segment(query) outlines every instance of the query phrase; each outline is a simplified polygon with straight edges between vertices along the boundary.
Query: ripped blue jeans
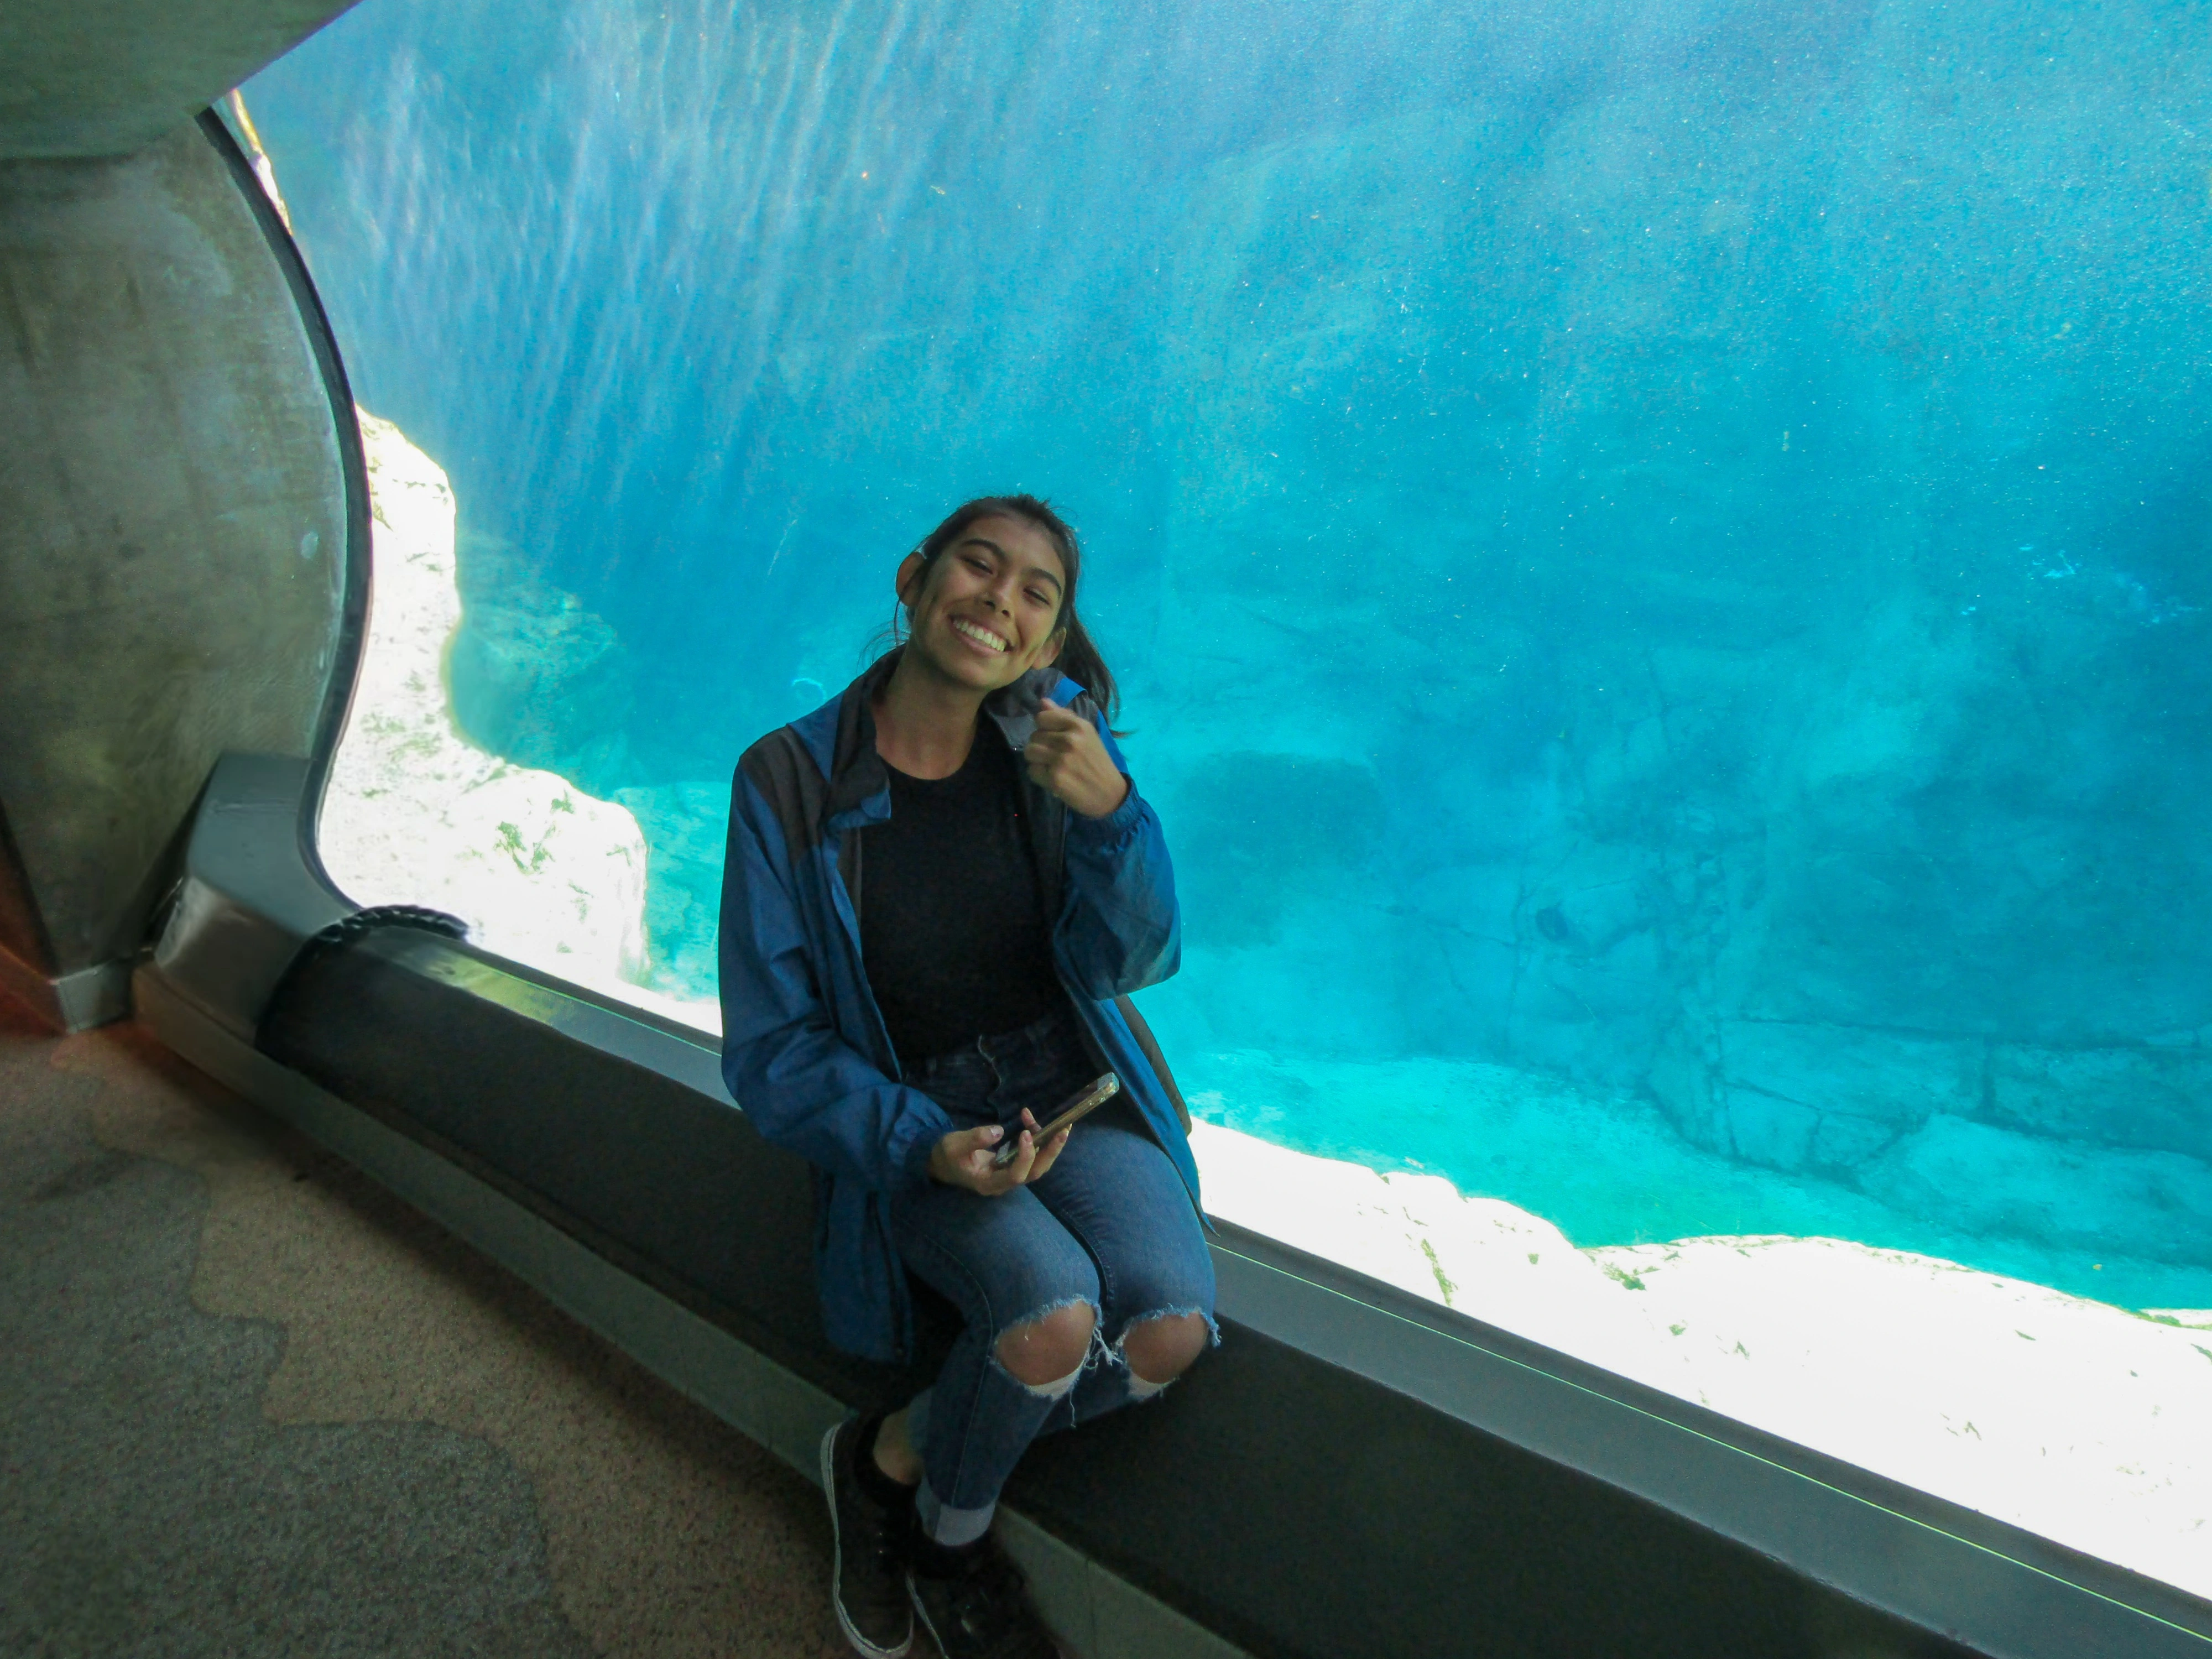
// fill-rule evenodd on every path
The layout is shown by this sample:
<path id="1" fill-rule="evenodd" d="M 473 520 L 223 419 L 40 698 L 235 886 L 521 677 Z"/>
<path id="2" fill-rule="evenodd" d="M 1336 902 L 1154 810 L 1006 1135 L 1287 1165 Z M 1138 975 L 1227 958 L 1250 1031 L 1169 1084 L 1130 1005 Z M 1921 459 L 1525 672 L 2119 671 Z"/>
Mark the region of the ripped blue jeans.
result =
<path id="1" fill-rule="evenodd" d="M 1133 1381 L 1121 1346 L 1132 1326 L 1162 1315 L 1201 1313 L 1215 1342 L 1213 1270 L 1199 1220 L 1180 1176 L 1131 1106 L 1117 1098 L 1079 1123 L 1054 1167 L 1040 1180 L 993 1197 L 935 1182 L 893 1200 L 892 1233 L 908 1268 L 957 1306 L 966 1323 L 932 1386 L 912 1404 L 908 1431 L 922 1455 L 926 1476 L 916 1501 L 925 1528 L 941 1543 L 964 1543 L 987 1528 L 1000 1490 L 1033 1437 L 1074 1425 L 1158 1391 Z M 1093 1073 L 1072 1009 L 1030 1026 L 915 1066 L 906 1079 L 939 1102 L 961 1128 L 1015 1120 L 1026 1106 L 1042 1123 Z M 1091 1307 L 1096 1322 L 1090 1351 L 1078 1372 L 1040 1389 L 1019 1381 L 998 1361 L 995 1345 L 1006 1330 L 1077 1302 Z"/>

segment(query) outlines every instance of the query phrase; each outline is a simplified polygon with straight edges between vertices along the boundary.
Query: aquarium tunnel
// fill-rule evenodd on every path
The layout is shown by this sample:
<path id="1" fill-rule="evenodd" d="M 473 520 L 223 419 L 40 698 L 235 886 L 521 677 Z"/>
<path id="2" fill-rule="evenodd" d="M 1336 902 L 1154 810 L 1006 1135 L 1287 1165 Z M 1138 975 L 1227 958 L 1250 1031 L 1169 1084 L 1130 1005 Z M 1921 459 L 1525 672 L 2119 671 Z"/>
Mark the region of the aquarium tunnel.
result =
<path id="1" fill-rule="evenodd" d="M 1166 830 L 1183 917 L 1181 970 L 1137 998 L 1191 1114 L 1225 1340 L 1163 1407 L 1037 1443 L 1008 1492 L 1008 1537 L 1071 1654 L 1107 1656 L 2166 1656 L 2212 1650 L 2212 11 L 2180 3 L 1439 0 L 593 0 L 542 12 L 460 0 L 117 2 L 67 15 L 0 15 L 0 990 L 53 1033 L 127 1025 L 386 1189 L 749 1442 L 811 1476 L 823 1425 L 916 1382 L 830 1347 L 816 1314 L 806 1166 L 759 1137 L 720 1081 L 715 943 L 733 765 L 754 738 L 834 699 L 887 645 L 898 560 L 961 501 L 1012 490 L 1048 496 L 1083 535 L 1085 617 L 1121 685 L 1122 750 Z M 66 1361 L 27 1291 L 8 1310 L 22 1389 L 0 1423 L 24 1447 Z M 41 1235 L 6 1224 L 21 1285 Z M 48 1596 L 44 1544 L 10 1571 Z"/>

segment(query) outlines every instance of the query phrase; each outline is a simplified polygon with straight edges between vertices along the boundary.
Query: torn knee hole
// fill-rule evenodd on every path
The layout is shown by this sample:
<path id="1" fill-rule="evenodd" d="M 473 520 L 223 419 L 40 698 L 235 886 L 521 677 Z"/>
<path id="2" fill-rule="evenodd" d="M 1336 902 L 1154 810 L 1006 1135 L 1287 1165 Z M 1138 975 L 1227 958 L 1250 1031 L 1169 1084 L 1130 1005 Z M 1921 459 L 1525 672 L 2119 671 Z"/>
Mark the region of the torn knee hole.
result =
<path id="1" fill-rule="evenodd" d="M 1125 1331 L 1115 1349 L 1131 1372 L 1132 1393 L 1140 1398 L 1164 1387 L 1187 1370 L 1202 1350 L 1209 1333 L 1204 1316 L 1195 1313 L 1169 1313 L 1133 1322 Z"/>
<path id="2" fill-rule="evenodd" d="M 1087 1363 L 1096 1327 L 1095 1314 L 1087 1304 L 1079 1302 L 1055 1308 L 1003 1332 L 994 1346 L 996 1361 L 1024 1388 L 1055 1398 L 1071 1389 Z"/>

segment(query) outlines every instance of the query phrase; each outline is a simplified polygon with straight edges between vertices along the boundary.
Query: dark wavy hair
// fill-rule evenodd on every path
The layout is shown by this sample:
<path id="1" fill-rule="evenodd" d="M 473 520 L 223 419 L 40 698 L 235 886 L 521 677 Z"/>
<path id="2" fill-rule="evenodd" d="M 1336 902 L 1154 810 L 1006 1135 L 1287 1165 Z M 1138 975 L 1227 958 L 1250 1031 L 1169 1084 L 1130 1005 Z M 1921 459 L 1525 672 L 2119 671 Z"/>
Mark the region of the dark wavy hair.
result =
<path id="1" fill-rule="evenodd" d="M 1089 691 L 1110 727 L 1119 711 L 1119 694 L 1115 678 L 1079 617 L 1076 607 L 1081 556 L 1076 532 L 1044 500 L 1027 494 L 980 497 L 963 504 L 941 522 L 914 551 L 922 560 L 924 581 L 937 557 L 979 520 L 1001 515 L 1023 520 L 1046 534 L 1060 558 L 1066 577 L 1055 630 L 1066 635 L 1055 666 Z M 909 632 L 909 607 L 899 602 L 888 635 L 891 647 L 902 646 Z"/>

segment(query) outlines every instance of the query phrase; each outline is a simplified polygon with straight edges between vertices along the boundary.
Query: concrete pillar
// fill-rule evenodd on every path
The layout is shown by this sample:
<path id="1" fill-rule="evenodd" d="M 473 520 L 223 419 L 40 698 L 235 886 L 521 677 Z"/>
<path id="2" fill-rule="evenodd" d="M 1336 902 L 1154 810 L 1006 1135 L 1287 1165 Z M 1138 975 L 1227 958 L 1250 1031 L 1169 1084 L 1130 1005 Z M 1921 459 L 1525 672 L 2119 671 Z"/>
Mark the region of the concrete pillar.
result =
<path id="1" fill-rule="evenodd" d="M 353 668 L 347 623 L 348 490 L 332 397 L 284 267 L 211 135 L 191 125 L 128 156 L 0 161 L 0 981 L 65 1028 L 92 1024 L 125 1012 L 128 964 L 171 878 L 180 828 L 217 757 L 230 749 L 307 756 L 326 715 L 326 691 Z"/>

